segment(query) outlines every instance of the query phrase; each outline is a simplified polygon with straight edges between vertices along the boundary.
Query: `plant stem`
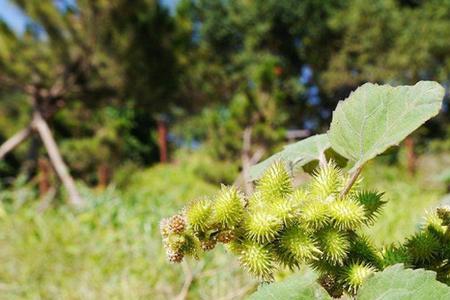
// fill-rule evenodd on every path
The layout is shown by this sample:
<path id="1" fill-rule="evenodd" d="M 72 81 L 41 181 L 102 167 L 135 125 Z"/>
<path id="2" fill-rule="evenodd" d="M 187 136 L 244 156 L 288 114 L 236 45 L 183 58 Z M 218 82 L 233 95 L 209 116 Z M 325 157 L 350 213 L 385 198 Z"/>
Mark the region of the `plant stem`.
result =
<path id="1" fill-rule="evenodd" d="M 319 163 L 321 167 L 325 167 L 327 166 L 327 162 L 326 157 L 324 152 L 321 152 L 319 156 Z"/>
<path id="2" fill-rule="evenodd" d="M 356 181 L 362 170 L 362 167 L 364 166 L 360 166 L 354 171 L 345 187 L 341 192 L 340 197 L 344 197 L 350 190 L 353 185 Z"/>

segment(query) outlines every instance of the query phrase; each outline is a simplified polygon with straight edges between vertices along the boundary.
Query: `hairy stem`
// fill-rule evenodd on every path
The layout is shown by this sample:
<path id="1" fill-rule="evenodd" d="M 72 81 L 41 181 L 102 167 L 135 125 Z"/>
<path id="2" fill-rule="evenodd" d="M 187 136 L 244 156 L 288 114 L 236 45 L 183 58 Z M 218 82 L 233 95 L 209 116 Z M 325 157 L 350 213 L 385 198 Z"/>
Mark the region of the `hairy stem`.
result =
<path id="1" fill-rule="evenodd" d="M 340 196 L 343 197 L 349 192 L 352 186 L 353 186 L 361 172 L 363 166 L 361 166 L 355 170 L 352 174 L 348 182 L 345 187 L 341 192 Z"/>
<path id="2" fill-rule="evenodd" d="M 319 163 L 321 167 L 326 167 L 327 163 L 326 157 L 324 152 L 321 152 L 319 156 Z"/>
<path id="3" fill-rule="evenodd" d="M 192 271 L 188 264 L 185 262 L 183 262 L 183 271 L 185 275 L 185 281 L 183 285 L 182 289 L 179 294 L 174 298 L 177 300 L 183 300 L 187 299 L 188 293 L 192 283 L 194 279 L 194 274 L 193 276 Z"/>

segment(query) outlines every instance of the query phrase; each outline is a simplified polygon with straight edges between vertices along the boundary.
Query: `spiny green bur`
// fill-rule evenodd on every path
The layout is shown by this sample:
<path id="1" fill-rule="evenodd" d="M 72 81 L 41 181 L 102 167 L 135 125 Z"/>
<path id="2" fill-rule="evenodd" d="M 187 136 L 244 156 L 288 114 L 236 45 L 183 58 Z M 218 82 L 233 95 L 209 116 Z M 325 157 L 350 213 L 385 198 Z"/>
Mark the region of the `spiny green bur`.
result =
<path id="1" fill-rule="evenodd" d="M 362 227 L 372 225 L 385 203 L 382 199 L 383 193 L 361 190 L 356 183 L 346 195 L 339 194 L 348 179 L 340 169 L 332 162 L 318 168 L 306 188 L 294 189 L 289 175 L 283 163 L 277 161 L 269 168 L 257 183 L 255 193 L 246 196 L 233 187 L 222 186 L 221 191 L 212 199 L 205 198 L 191 202 L 178 214 L 161 222 L 161 231 L 168 258 L 172 262 L 178 263 L 187 255 L 197 258 L 202 252 L 212 250 L 218 243 L 227 244 L 227 249 L 236 256 L 243 267 L 249 272 L 263 281 L 272 281 L 274 272 L 283 267 L 294 269 L 302 265 L 309 265 L 320 274 L 320 281 L 332 296 L 343 292 L 354 294 L 366 278 L 392 264 L 403 263 L 409 266 L 430 268 L 438 272 L 438 278 L 443 281 L 448 281 L 449 237 L 447 226 L 448 211 L 441 207 L 437 213 L 428 215 L 422 230 L 407 240 L 404 245 L 393 245 L 384 249 L 377 249 L 366 236 L 360 233 Z"/>

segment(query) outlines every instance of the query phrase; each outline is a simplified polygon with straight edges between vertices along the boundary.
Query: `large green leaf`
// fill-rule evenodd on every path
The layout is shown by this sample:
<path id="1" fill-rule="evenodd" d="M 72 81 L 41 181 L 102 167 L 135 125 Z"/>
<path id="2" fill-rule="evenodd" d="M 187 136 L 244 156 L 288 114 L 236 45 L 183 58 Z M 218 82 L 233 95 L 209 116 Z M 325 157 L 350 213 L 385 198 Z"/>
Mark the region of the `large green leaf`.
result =
<path id="1" fill-rule="evenodd" d="M 324 299 L 331 300 L 331 298 L 323 287 L 322 287 L 316 282 L 317 276 L 312 272 L 308 272 L 305 274 L 295 274 L 280 282 L 261 286 L 258 291 L 251 295 L 247 300 L 317 300 Z"/>
<path id="2" fill-rule="evenodd" d="M 357 298 L 359 300 L 373 300 L 377 299 L 390 300 L 411 300 L 415 299 L 426 300 L 443 300 L 450 299 L 450 287 L 436 280 L 436 273 L 431 271 L 426 271 L 422 269 L 405 269 L 402 264 L 399 264 L 386 268 L 383 272 L 377 273 L 366 281 L 360 289 Z"/>
<path id="3" fill-rule="evenodd" d="M 319 159 L 321 155 L 324 155 L 325 151 L 330 148 L 330 143 L 326 134 L 322 134 L 318 135 L 315 135 L 290 145 L 285 146 L 282 151 L 251 167 L 250 172 L 251 180 L 255 180 L 259 178 L 268 167 L 274 162 L 278 160 L 283 161 L 288 169 L 292 171 L 296 168 L 302 167 L 311 162 Z"/>
<path id="4" fill-rule="evenodd" d="M 354 163 L 353 170 L 361 166 L 366 162 L 394 145 L 398 145 L 402 140 L 426 121 L 437 114 L 441 106 L 445 91 L 439 83 L 430 81 L 421 81 L 413 86 L 404 86 L 392 87 L 388 85 L 380 85 L 368 83 L 360 87 L 355 91 L 344 101 L 340 101 L 333 115 L 333 119 L 328 134 L 331 145 L 334 150 Z"/>

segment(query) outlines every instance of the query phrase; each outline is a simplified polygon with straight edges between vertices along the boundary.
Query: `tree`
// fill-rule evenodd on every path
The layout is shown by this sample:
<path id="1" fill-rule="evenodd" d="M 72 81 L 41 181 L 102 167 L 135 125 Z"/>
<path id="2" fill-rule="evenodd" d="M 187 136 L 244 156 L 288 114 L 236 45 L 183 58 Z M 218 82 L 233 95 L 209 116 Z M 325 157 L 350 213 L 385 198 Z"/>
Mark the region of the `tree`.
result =
<path id="1" fill-rule="evenodd" d="M 187 35 L 191 39 L 182 39 L 180 64 L 183 71 L 180 83 L 180 97 L 187 98 L 196 103 L 197 111 L 207 106 L 203 114 L 210 117 L 204 121 L 210 123 L 204 128 L 209 128 L 206 137 L 208 148 L 212 149 L 216 158 L 242 161 L 244 174 L 249 160 L 262 148 L 266 150 L 281 141 L 284 137 L 285 132 L 282 128 L 304 128 L 312 121 L 320 126 L 322 119 L 328 117 L 321 112 L 321 104 L 309 101 L 307 82 L 300 81 L 302 70 L 308 67 L 312 59 L 319 60 L 317 48 L 324 45 L 330 30 L 326 25 L 326 18 L 343 4 L 332 1 L 248 1 L 181 1 L 178 7 L 176 16 L 177 28 L 181 35 Z"/>
<path id="2" fill-rule="evenodd" d="M 450 3 L 446 1 L 407 1 L 385 0 L 368 5 L 365 1 L 353 0 L 330 19 L 330 29 L 335 37 L 332 43 L 335 50 L 331 55 L 324 57 L 325 65 L 317 66 L 318 76 L 322 91 L 330 98 L 342 99 L 351 90 L 363 82 L 397 83 L 409 84 L 422 80 L 436 80 L 443 83 L 448 83 L 450 79 L 450 33 L 447 29 L 450 25 Z M 439 118 L 433 121 L 442 123 L 443 113 Z"/>
<path id="3" fill-rule="evenodd" d="M 153 113 L 171 101 L 160 101 L 161 97 L 168 97 L 170 89 L 161 83 L 166 77 L 158 75 L 163 70 L 170 71 L 170 52 L 166 53 L 164 49 L 170 41 L 161 44 L 158 42 L 164 39 L 164 31 L 171 30 L 167 12 L 160 8 L 158 1 L 141 1 L 130 8 L 125 1 L 78 1 L 74 7 L 62 1 L 62 6 L 52 1 L 26 1 L 18 0 L 14 2 L 32 19 L 23 37 L 16 34 L 1 22 L 0 37 L 3 42 L 0 53 L 0 84 L 3 90 L 12 91 L 19 91 L 27 95 L 32 111 L 32 116 L 29 126 L 18 133 L 4 143 L 0 149 L 0 159 L 31 135 L 38 133 L 48 153 L 53 166 L 69 193 L 70 203 L 79 206 L 82 202 L 54 139 L 49 124 L 57 113 L 64 107 L 73 107 L 74 103 L 79 103 L 85 110 L 92 110 L 108 102 L 118 104 L 130 99 L 135 105 L 148 108 L 144 113 L 149 111 Z M 143 38 L 153 31 L 154 43 L 146 44 L 142 43 Z M 169 57 L 161 62 L 161 57 Z"/>
<path id="4" fill-rule="evenodd" d="M 90 59 L 91 54 L 85 43 L 78 40 L 78 31 L 71 32 L 66 24 L 69 24 L 72 13 L 63 14 L 49 1 L 40 2 L 36 1 L 16 1 L 31 17 L 41 21 L 39 25 L 35 23 L 30 25 L 23 37 L 18 37 L 3 23 L 1 35 L 5 41 L 0 62 L 2 70 L 0 77 L 3 88 L 19 90 L 28 96 L 32 110 L 32 118 L 28 127 L 19 132 L 1 146 L 0 157 L 2 157 L 26 139 L 35 131 L 39 134 L 47 150 L 53 166 L 68 192 L 71 203 L 78 206 L 82 204 L 82 200 L 76 189 L 75 184 L 59 152 L 47 121 L 69 98 L 69 92 L 92 89 L 85 81 L 86 77 L 93 69 Z"/>

